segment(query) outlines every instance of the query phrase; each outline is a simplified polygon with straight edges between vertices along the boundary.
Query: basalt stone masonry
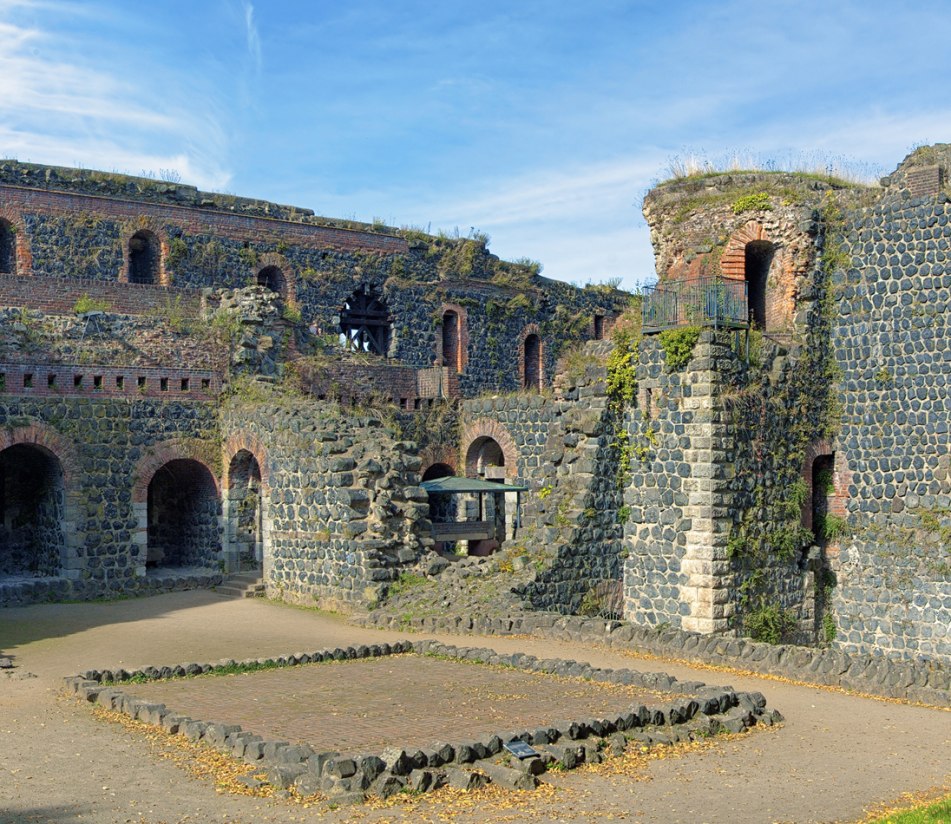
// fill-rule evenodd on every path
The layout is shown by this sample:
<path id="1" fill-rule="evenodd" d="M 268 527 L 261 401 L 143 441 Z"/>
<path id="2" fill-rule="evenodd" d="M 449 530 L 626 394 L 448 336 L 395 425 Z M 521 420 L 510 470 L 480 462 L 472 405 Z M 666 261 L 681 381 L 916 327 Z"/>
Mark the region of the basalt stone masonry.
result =
<path id="1" fill-rule="evenodd" d="M 948 445 L 949 374 L 948 299 L 951 294 L 948 171 L 951 167 L 951 146 L 919 148 L 877 189 L 807 176 L 733 174 L 660 186 L 645 201 L 662 278 L 656 295 L 646 295 L 645 324 L 653 324 L 637 350 L 641 447 L 635 447 L 635 470 L 624 497 L 632 515 L 626 526 L 625 616 L 636 623 L 834 646 L 848 652 L 936 662 L 951 660 L 951 494 Z M 712 328 L 730 284 L 739 284 L 747 300 L 753 331 Z"/>
<path id="2" fill-rule="evenodd" d="M 828 647 L 861 655 L 951 661 L 951 460 L 948 449 L 951 146 L 918 148 L 877 188 L 810 174 L 727 173 L 667 182 L 644 198 L 660 282 L 643 296 L 643 334 L 617 348 L 603 340 L 631 299 L 611 287 L 577 288 L 540 277 L 537 263 L 500 261 L 476 232 L 465 238 L 316 217 L 310 210 L 202 192 L 183 184 L 8 162 L 0 167 L 0 603 L 133 592 L 251 566 L 261 567 L 271 596 L 349 609 L 375 605 L 400 581 L 446 569 L 453 557 L 435 558 L 428 500 L 419 482 L 450 473 L 523 484 L 521 523 L 515 517 L 515 492 L 505 494 L 505 569 L 519 572 L 517 595 L 534 608 L 623 618 L 643 626 Z M 629 370 L 619 395 L 617 366 Z"/>
<path id="3" fill-rule="evenodd" d="M 263 568 L 268 594 L 295 601 L 350 608 L 375 604 L 404 570 L 414 569 L 431 544 L 427 496 L 419 486 L 424 459 L 457 468 L 458 432 L 446 423 L 441 441 L 420 420 L 448 409 L 445 421 L 455 421 L 455 402 L 488 391 L 540 390 L 550 384 L 562 348 L 595 336 L 623 309 L 627 296 L 610 287 L 580 289 L 539 277 L 539 264 L 505 262 L 488 252 L 486 237 L 454 238 L 315 216 L 310 210 L 198 191 L 190 186 L 127 176 L 3 161 L 0 165 L 0 470 L 0 604 L 115 595 L 210 582 L 246 566 Z M 388 418 L 398 407 L 403 429 L 426 435 L 434 447 L 422 455 Z M 545 416 L 538 394 L 531 403 Z"/>

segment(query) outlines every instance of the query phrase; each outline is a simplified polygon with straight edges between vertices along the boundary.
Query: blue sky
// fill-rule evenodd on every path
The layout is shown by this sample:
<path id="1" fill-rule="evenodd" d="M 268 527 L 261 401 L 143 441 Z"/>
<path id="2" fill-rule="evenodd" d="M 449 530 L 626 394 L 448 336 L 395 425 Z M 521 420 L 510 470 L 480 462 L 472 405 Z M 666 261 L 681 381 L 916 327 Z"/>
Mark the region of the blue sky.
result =
<path id="1" fill-rule="evenodd" d="M 628 287 L 653 279 L 653 257 L 639 202 L 651 183 L 668 176 L 672 162 L 692 157 L 808 167 L 845 164 L 852 173 L 872 180 L 891 171 L 915 144 L 951 141 L 951 62 L 946 51 L 951 22 L 950 0 L 873 0 L 678 2 L 599 0 L 580 2 L 361 0 L 203 0 L 132 3 L 115 0 L 0 0 L 0 157 L 135 173 L 172 170 L 194 186 L 313 208 L 319 214 L 468 234 L 473 227 L 491 235 L 491 249 L 503 257 L 540 259 L 547 276 L 582 283 L 620 277 Z"/>

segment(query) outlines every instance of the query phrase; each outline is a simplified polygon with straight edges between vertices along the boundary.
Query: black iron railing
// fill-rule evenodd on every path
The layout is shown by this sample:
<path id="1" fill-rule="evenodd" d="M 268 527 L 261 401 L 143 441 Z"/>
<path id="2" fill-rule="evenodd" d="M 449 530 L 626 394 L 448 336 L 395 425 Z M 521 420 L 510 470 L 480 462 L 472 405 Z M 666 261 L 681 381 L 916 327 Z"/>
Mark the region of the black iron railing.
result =
<path id="1" fill-rule="evenodd" d="M 682 282 L 669 282 L 643 288 L 642 315 L 644 333 L 649 333 L 682 326 L 696 325 L 732 329 L 747 329 L 749 325 L 749 313 L 746 281 L 718 278 L 701 278 Z"/>

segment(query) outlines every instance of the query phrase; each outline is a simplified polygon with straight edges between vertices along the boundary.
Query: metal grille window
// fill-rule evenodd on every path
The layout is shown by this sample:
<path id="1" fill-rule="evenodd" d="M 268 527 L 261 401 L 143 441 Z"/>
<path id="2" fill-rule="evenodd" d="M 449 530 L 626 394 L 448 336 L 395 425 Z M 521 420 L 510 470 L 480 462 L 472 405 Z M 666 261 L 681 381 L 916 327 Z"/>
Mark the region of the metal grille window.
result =
<path id="1" fill-rule="evenodd" d="M 388 353 L 391 320 L 387 307 L 381 296 L 373 290 L 360 287 L 347 301 L 340 315 L 340 328 L 342 341 L 349 350 L 384 355 Z"/>

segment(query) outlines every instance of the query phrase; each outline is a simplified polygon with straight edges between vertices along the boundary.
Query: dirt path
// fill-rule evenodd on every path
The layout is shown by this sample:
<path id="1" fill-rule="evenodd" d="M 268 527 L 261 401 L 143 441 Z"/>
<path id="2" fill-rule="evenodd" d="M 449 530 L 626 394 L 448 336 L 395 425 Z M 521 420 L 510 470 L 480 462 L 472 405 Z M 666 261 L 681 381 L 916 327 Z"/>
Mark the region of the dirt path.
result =
<path id="1" fill-rule="evenodd" d="M 398 634 L 353 627 L 334 617 L 256 601 L 226 600 L 205 591 L 102 604 L 50 605 L 0 611 L 0 650 L 14 658 L 18 671 L 35 673 L 36 679 L 0 678 L 0 822 L 157 822 L 424 821 L 582 821 L 691 822 L 826 822 L 855 820 L 868 805 L 951 782 L 951 714 L 770 681 L 633 658 L 613 652 L 566 643 L 523 639 L 442 637 L 448 642 L 588 661 L 595 665 L 664 670 L 679 677 L 760 690 L 788 718 L 784 728 L 722 743 L 704 752 L 651 762 L 642 779 L 578 772 L 555 776 L 556 793 L 506 796 L 503 801 L 487 799 L 471 809 L 425 799 L 405 808 L 377 811 L 362 807 L 320 813 L 281 801 L 217 794 L 214 788 L 150 753 L 149 744 L 120 727 L 96 721 L 81 703 L 57 696 L 59 678 L 85 668 L 163 664 L 276 654 L 397 638 Z"/>

